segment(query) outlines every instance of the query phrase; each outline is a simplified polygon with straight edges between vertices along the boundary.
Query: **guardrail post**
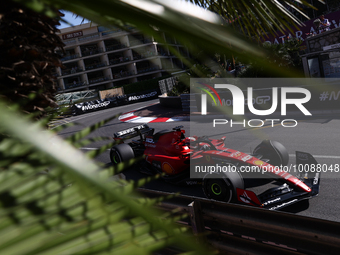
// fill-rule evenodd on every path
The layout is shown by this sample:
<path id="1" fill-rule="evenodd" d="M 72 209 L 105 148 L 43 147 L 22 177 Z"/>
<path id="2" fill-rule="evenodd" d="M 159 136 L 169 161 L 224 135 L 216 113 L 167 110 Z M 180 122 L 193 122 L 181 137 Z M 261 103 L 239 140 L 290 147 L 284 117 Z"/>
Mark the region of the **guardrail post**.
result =
<path id="1" fill-rule="evenodd" d="M 190 215 L 190 219 L 192 227 L 193 233 L 196 235 L 203 233 L 205 228 L 204 226 L 204 222 L 203 220 L 201 207 L 199 201 L 194 201 L 188 205 L 188 210 Z"/>

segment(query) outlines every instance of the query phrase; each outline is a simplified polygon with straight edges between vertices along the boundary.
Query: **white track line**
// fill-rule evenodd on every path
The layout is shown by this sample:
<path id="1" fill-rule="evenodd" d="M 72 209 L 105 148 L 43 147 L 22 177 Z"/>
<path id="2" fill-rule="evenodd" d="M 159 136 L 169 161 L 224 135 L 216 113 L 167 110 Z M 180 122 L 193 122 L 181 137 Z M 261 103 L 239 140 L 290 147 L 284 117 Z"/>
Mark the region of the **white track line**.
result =
<path id="1" fill-rule="evenodd" d="M 123 122 L 138 123 L 148 123 L 158 118 L 156 117 L 140 117 L 141 116 L 128 120 L 127 120 Z"/>

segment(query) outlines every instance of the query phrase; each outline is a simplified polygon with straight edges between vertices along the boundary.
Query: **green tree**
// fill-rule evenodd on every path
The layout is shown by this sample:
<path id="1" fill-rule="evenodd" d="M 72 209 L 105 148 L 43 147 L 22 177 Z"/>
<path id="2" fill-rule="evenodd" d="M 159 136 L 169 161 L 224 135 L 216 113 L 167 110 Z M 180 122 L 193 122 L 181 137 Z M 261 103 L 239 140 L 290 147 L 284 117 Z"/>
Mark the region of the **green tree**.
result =
<path id="1" fill-rule="evenodd" d="M 48 18 L 48 14 L 58 15 L 58 10 L 45 7 L 44 9 L 45 13 L 37 13 L 22 5 L 11 1 L 7 1 L 0 11 L 0 24 L 1 28 L 0 39 L 0 54 L 1 58 L 0 69 L 0 85 L 1 97 L 10 103 L 19 103 L 21 110 L 27 113 L 35 113 L 35 117 L 39 118 L 45 115 L 44 109 L 49 106 L 56 107 L 54 96 L 56 89 L 52 70 L 57 66 L 62 66 L 59 57 L 54 51 L 56 48 L 64 46 L 60 38 L 55 34 L 58 30 L 56 29 L 57 19 Z"/>
<path id="2" fill-rule="evenodd" d="M 291 76 L 298 77 L 305 77 L 302 68 L 302 62 L 301 58 L 299 54 L 302 41 L 298 40 L 294 38 L 285 42 L 285 44 L 275 44 L 271 45 L 267 43 L 263 44 L 263 48 L 269 53 L 267 58 L 267 62 L 277 66 L 284 70 L 288 70 L 292 72 Z M 249 78 L 254 78 L 275 77 L 277 78 L 286 76 L 283 74 L 277 73 L 274 75 L 269 72 L 267 66 L 264 66 L 257 63 L 257 61 L 252 61 L 254 62 L 246 63 L 246 67 L 238 73 L 238 77 Z"/>

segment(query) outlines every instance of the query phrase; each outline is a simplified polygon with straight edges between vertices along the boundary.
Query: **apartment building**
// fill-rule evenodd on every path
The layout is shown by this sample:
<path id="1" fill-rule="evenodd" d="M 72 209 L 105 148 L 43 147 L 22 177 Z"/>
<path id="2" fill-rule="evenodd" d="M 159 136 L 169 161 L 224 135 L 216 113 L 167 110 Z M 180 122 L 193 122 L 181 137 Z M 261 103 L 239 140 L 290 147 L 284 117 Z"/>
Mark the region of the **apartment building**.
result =
<path id="1" fill-rule="evenodd" d="M 178 71 L 185 68 L 182 60 L 172 55 L 168 48 L 163 44 L 156 42 L 154 38 L 145 36 L 132 27 L 128 28 L 128 32 L 119 28 L 115 29 L 109 29 L 92 23 L 88 23 L 72 27 L 61 29 L 59 35 L 65 44 L 64 53 L 61 48 L 56 50 L 61 57 L 64 68 L 57 67 L 55 71 L 59 93 L 67 93 L 75 91 L 92 90 L 98 91 L 122 86 L 123 85 L 164 76 L 171 72 Z M 181 53 L 183 57 L 188 57 L 188 52 L 186 48 L 178 43 L 175 39 L 160 33 L 160 36 L 170 45 L 175 48 Z"/>

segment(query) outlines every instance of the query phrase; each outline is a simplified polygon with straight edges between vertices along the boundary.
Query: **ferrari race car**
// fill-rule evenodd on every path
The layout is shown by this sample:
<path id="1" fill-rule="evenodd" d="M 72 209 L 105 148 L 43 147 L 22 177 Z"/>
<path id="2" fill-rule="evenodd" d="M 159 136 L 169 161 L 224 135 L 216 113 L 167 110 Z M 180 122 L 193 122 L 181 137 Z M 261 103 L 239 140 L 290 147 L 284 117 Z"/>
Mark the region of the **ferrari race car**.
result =
<path id="1" fill-rule="evenodd" d="M 279 142 L 268 140 L 262 141 L 254 150 L 252 154 L 248 154 L 226 147 L 225 138 L 217 139 L 212 139 L 205 137 L 186 137 L 181 125 L 170 130 L 163 130 L 154 134 L 154 129 L 144 124 L 114 133 L 114 139 L 120 142 L 110 149 L 110 158 L 113 165 L 144 155 L 145 159 L 138 167 L 144 173 L 150 174 L 163 173 L 163 178 L 167 181 L 179 185 L 190 185 L 197 184 L 202 186 L 205 195 L 210 199 L 228 202 L 237 202 L 253 206 L 265 208 L 272 210 L 277 210 L 302 200 L 311 198 L 319 194 L 320 173 L 316 171 L 310 171 L 312 165 L 316 166 L 317 162 L 311 154 L 303 152 L 296 152 L 296 164 L 293 169 L 287 171 L 289 156 L 285 147 Z M 257 195 L 252 191 L 245 189 L 245 178 L 263 178 L 264 175 L 271 180 L 275 180 L 281 184 L 265 191 Z M 197 170 L 201 173 L 196 178 Z M 190 178 L 190 174 L 194 175 L 194 178 Z M 132 139 L 138 137 L 137 141 Z"/>

